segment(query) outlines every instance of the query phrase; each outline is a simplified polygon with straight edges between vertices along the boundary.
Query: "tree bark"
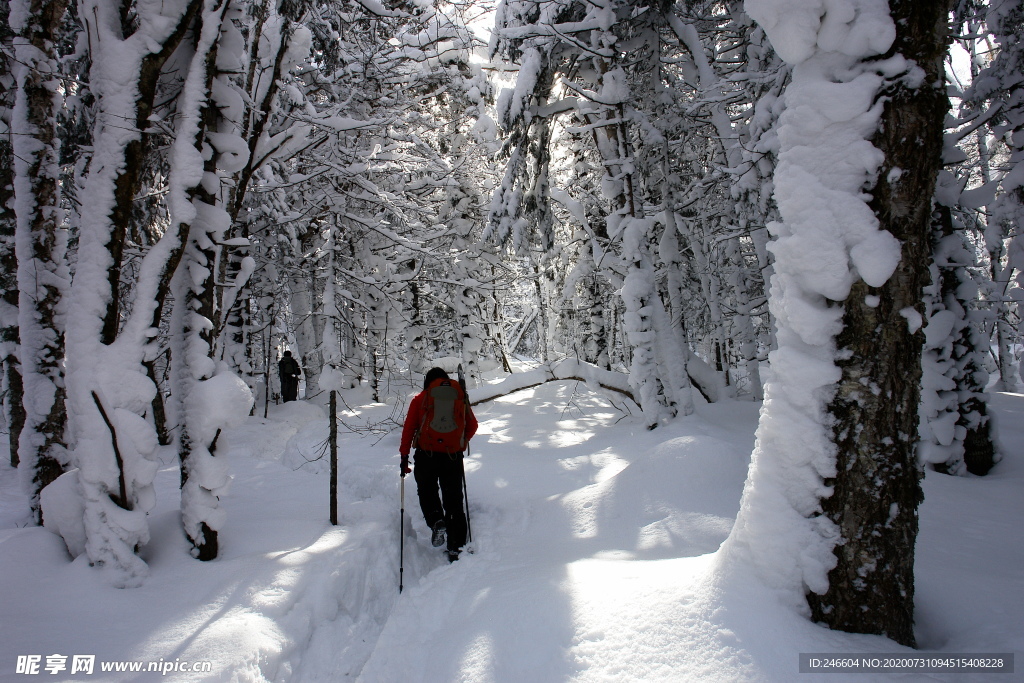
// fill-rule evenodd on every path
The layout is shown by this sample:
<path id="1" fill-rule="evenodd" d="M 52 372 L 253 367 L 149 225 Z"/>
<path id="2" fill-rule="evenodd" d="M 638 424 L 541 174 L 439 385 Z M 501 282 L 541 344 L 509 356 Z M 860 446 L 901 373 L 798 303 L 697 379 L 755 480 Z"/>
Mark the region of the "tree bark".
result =
<path id="1" fill-rule="evenodd" d="M 914 647 L 914 549 L 918 528 L 918 506 L 923 498 L 916 452 L 922 350 L 923 288 L 927 284 L 931 202 L 941 161 L 944 117 L 948 106 L 941 63 L 947 47 L 948 1 L 893 0 L 890 4 L 897 35 L 891 52 L 901 54 L 926 71 L 921 87 L 913 88 L 904 81 L 893 83 L 874 143 L 885 155 L 871 204 L 881 226 L 902 242 L 902 259 L 891 279 L 876 289 L 859 280 L 844 303 L 843 330 L 836 340 L 842 377 L 829 409 L 837 452 L 837 477 L 825 483 L 834 487 L 832 495 L 822 501 L 823 513 L 838 526 L 842 537 L 835 549 L 837 564 L 830 573 L 827 592 L 807 595 L 814 618 L 838 630 L 885 635 L 903 645 Z M 868 304 L 872 295 L 880 298 L 876 308 Z"/>
<path id="2" fill-rule="evenodd" d="M 10 460 L 12 468 L 19 465 L 18 441 L 25 419 L 20 362 L 18 356 L 19 336 L 17 315 L 19 294 L 17 279 L 17 262 L 15 241 L 16 217 L 13 209 L 14 189 L 12 141 L 10 137 L 10 114 L 14 104 L 15 89 L 0 81 L 0 115 L 8 133 L 0 139 L 0 300 L 0 362 L 3 366 L 2 393 L 4 416 L 8 431 Z M 4 47 L 0 54 L 0 72 L 11 73 L 11 63 L 8 55 L 13 53 L 11 46 L 12 33 L 8 28 L 9 2 L 0 6 L 0 39 Z"/>
<path id="3" fill-rule="evenodd" d="M 215 559 L 219 551 L 218 525 L 212 520 L 219 516 L 218 477 L 210 477 L 208 459 L 213 459 L 221 429 L 210 439 L 190 404 L 190 394 L 200 382 L 211 378 L 215 370 L 214 354 L 215 334 L 219 323 L 218 298 L 216 292 L 218 223 L 230 224 L 229 216 L 216 197 L 217 156 L 209 155 L 204 158 L 204 178 L 184 190 L 178 201 L 188 200 L 195 208 L 195 213 L 178 223 L 178 230 L 187 236 L 186 246 L 175 274 L 178 284 L 171 334 L 180 335 L 178 348 L 172 350 L 172 373 L 177 379 L 180 432 L 178 443 L 182 494 L 182 520 L 186 534 L 193 546 L 192 555 L 203 562 Z M 187 97 L 183 104 L 177 144 L 192 145 L 200 151 L 209 145 L 208 134 L 218 129 L 223 114 L 212 96 L 215 79 L 220 73 L 216 67 L 222 29 L 231 3 L 221 0 L 208 6 L 196 21 L 197 46 L 184 89 L 201 87 L 203 95 Z M 171 173 L 190 173 L 190 168 L 172 168 Z M 202 281 L 194 278 L 196 272 L 205 273 Z"/>
<path id="4" fill-rule="evenodd" d="M 63 0 L 25 0 L 19 13 L 24 25 L 18 27 L 15 51 L 18 92 L 12 122 L 17 224 L 16 244 L 19 295 L 18 318 L 23 395 L 30 397 L 25 404 L 25 422 L 19 445 L 20 466 L 29 468 L 30 502 L 37 524 L 42 522 L 39 492 L 63 472 L 66 415 L 63 363 L 65 353 L 61 309 L 68 276 L 64 259 L 66 236 L 62 223 L 57 116 L 63 102 L 60 95 L 58 58 L 56 48 L 67 3 Z"/>

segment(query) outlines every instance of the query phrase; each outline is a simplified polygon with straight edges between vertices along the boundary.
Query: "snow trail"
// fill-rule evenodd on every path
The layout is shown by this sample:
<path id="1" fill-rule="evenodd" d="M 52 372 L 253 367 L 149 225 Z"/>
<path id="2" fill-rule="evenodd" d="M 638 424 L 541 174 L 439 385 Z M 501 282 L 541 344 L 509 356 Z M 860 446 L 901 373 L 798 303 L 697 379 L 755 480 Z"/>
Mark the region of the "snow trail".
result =
<path id="1" fill-rule="evenodd" d="M 359 673 L 358 680 L 564 680 L 578 677 L 588 657 L 572 654 L 578 646 L 585 653 L 598 630 L 580 626 L 601 596 L 640 579 L 628 560 L 676 558 L 713 552 L 727 535 L 738 505 L 753 433 L 749 431 L 735 444 L 700 433 L 723 431 L 705 424 L 681 424 L 651 433 L 637 421 L 621 425 L 609 439 L 608 427 L 621 417 L 608 402 L 572 381 L 530 388 L 476 407 L 481 427 L 466 465 L 475 552 L 450 565 L 430 544 L 415 498 L 415 488 L 407 485 L 405 592 L 391 603 L 391 611 Z M 308 652 L 309 673 L 320 668 L 312 662 L 330 660 L 331 645 L 346 635 L 332 624 Z M 664 486 L 649 486 L 661 467 Z M 692 563 L 692 577 L 701 574 L 705 563 Z M 624 620 L 618 631 L 631 632 L 632 621 Z M 701 486 L 716 492 L 694 498 Z M 748 419 L 756 421 L 756 407 L 750 406 Z"/>

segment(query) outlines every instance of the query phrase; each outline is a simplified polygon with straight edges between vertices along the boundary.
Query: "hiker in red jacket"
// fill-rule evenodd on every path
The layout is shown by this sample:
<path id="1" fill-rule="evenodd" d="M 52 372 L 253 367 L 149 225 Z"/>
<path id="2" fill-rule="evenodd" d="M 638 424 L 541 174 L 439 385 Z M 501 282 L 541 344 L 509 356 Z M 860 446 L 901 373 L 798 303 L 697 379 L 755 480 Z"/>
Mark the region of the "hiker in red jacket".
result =
<path id="1" fill-rule="evenodd" d="M 478 424 L 463 390 L 455 380 L 451 380 L 443 369 L 436 367 L 425 373 L 424 390 L 412 398 L 403 428 L 400 450 L 401 458 L 401 477 L 413 471 L 423 517 L 432 532 L 431 542 L 434 547 L 446 546 L 449 562 L 455 561 L 466 542 L 467 525 L 463 507 L 464 452 L 467 444 L 477 431 Z M 409 452 L 415 447 L 414 470 L 409 469 Z"/>

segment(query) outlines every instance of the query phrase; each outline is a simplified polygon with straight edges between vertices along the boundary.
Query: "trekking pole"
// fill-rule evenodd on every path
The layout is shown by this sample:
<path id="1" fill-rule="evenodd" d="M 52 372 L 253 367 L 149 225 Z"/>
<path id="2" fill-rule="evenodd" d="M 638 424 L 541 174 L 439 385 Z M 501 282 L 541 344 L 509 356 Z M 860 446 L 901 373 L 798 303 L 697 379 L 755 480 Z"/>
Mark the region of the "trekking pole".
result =
<path id="1" fill-rule="evenodd" d="M 401 499 L 400 522 L 400 569 L 399 592 L 402 593 L 403 587 L 404 561 L 404 509 L 405 487 L 405 476 L 402 472 L 401 481 Z"/>
<path id="2" fill-rule="evenodd" d="M 465 471 L 465 457 L 469 457 L 470 451 L 468 444 L 467 445 L 465 456 L 461 461 L 461 465 L 463 485 L 467 528 L 467 542 L 472 544 L 472 535 L 470 518 L 468 494 Z"/>
<path id="3" fill-rule="evenodd" d="M 468 493 L 465 472 L 465 458 L 470 456 L 470 446 L 467 440 L 464 456 L 461 461 L 461 469 L 463 485 L 466 521 L 467 525 L 467 543 L 472 543 L 472 537 L 469 508 Z M 467 416 L 469 412 L 470 406 L 466 381 L 462 364 L 460 363 L 457 368 L 458 380 L 459 384 L 464 396 Z"/>

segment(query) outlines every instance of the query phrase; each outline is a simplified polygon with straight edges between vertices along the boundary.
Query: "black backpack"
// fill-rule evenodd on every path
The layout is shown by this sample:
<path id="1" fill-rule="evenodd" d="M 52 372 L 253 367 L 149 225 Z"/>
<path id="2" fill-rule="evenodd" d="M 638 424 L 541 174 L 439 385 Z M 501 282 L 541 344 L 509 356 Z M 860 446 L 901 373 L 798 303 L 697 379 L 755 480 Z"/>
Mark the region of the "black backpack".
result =
<path id="1" fill-rule="evenodd" d="M 300 369 L 298 364 L 294 357 L 283 357 L 279 364 L 279 371 L 282 376 L 289 377 L 294 377 L 300 373 Z"/>

